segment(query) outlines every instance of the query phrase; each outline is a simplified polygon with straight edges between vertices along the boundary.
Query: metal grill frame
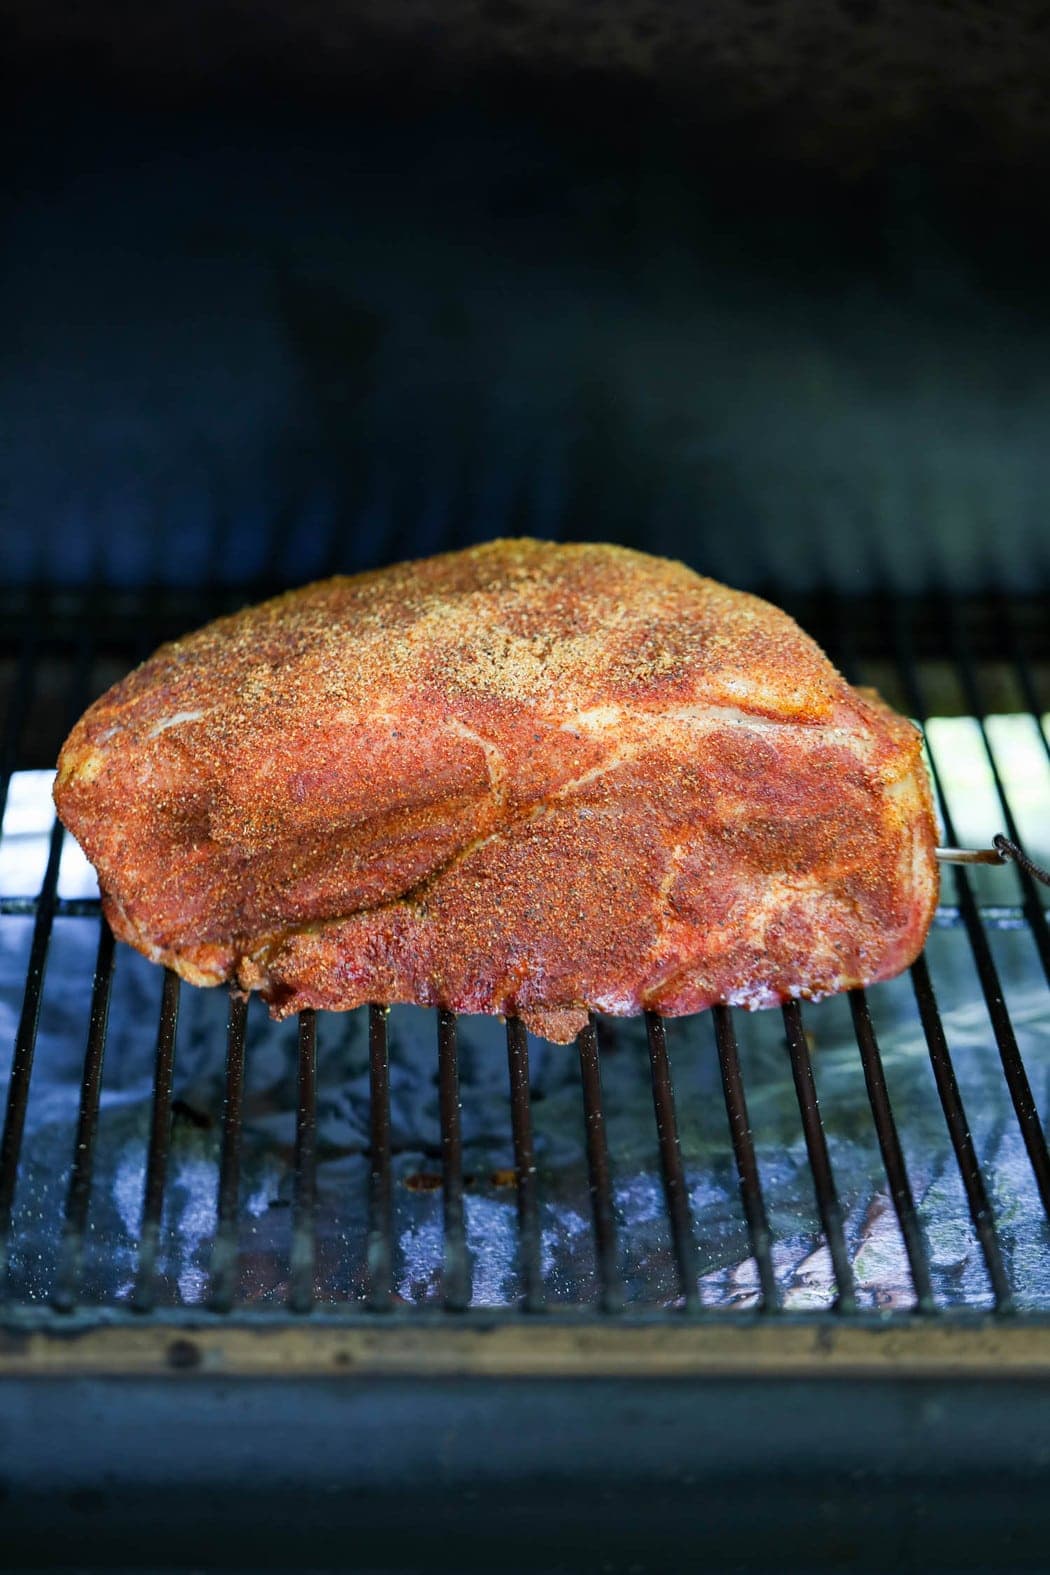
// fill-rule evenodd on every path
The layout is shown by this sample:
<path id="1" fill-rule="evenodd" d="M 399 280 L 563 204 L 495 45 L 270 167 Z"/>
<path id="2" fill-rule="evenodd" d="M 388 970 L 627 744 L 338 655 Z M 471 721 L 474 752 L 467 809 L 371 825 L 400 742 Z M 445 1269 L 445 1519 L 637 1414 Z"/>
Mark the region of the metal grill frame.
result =
<path id="1" fill-rule="evenodd" d="M 1050 1375 L 1050 1317 L 1017 1313 L 927 964 L 919 958 L 910 974 L 936 1085 L 995 1302 L 993 1314 L 937 1310 L 926 1248 L 864 991 L 851 992 L 851 1015 L 879 1147 L 915 1290 L 913 1309 L 888 1315 L 859 1313 L 837 1193 L 799 1005 L 783 1007 L 784 1027 L 822 1231 L 831 1256 L 838 1295 L 830 1314 L 786 1313 L 779 1307 L 768 1219 L 752 1138 L 731 1010 L 711 1013 L 729 1131 L 762 1299 L 756 1313 L 713 1312 L 701 1306 L 667 1039 L 661 1018 L 646 1017 L 652 1092 L 665 1202 L 679 1280 L 680 1305 L 663 1313 L 625 1312 L 602 1094 L 599 1041 L 594 1020 L 577 1038 L 600 1298 L 594 1306 L 553 1311 L 544 1307 L 526 1034 L 520 1021 L 507 1023 L 508 1086 L 516 1173 L 522 1298 L 516 1310 L 470 1310 L 471 1266 L 466 1234 L 456 1018 L 436 1012 L 444 1234 L 443 1305 L 400 1312 L 394 1308 L 389 1060 L 384 1009 L 369 1009 L 370 1160 L 367 1300 L 362 1304 L 318 1305 L 315 1286 L 316 1119 L 316 1026 L 313 1012 L 300 1014 L 290 1287 L 284 1311 L 236 1307 L 234 1293 L 246 1029 L 245 1002 L 230 998 L 217 1219 L 206 1308 L 159 1308 L 155 1299 L 157 1252 L 172 1128 L 172 1083 L 181 981 L 169 971 L 163 981 L 137 1278 L 130 1307 L 78 1307 L 115 948 L 96 902 L 56 896 L 63 830 L 55 823 L 41 891 L 34 899 L 0 899 L 0 912 L 32 916 L 33 936 L 0 1146 L 0 1286 L 4 1275 L 50 936 L 58 914 L 98 920 L 99 940 L 61 1252 L 50 1307 L 13 1305 L 0 1294 L 0 1374 L 217 1372 L 531 1375 L 876 1374 Z M 51 646 L 66 652 L 73 676 L 65 707 L 69 724 L 86 704 L 94 656 L 105 639 L 143 655 L 161 629 L 199 622 L 220 606 L 150 605 L 134 595 L 106 612 L 48 592 L 11 619 L 16 669 L 0 744 L 0 815 L 31 709 L 40 655 Z M 951 878 L 1009 1091 L 1042 1202 L 1050 1214 L 1050 1158 L 969 873 L 956 867 Z M 922 604 L 890 600 L 874 614 L 892 634 L 894 657 L 910 709 L 922 721 L 927 713 L 915 630 L 924 626 Z M 980 723 L 1007 832 L 1017 831 L 986 734 L 977 665 L 964 610 L 949 602 L 940 609 L 967 704 Z M 852 677 L 861 676 L 856 632 L 864 621 L 839 600 L 794 609 Z M 1033 715 L 1038 711 L 1037 684 L 1019 624 L 1031 631 L 1034 611 L 1019 619 L 1013 603 L 992 627 Z M 1019 906 L 1050 982 L 1050 936 L 1036 887 L 1025 870 L 1015 867 Z M 949 840 L 955 834 L 934 772 Z"/>

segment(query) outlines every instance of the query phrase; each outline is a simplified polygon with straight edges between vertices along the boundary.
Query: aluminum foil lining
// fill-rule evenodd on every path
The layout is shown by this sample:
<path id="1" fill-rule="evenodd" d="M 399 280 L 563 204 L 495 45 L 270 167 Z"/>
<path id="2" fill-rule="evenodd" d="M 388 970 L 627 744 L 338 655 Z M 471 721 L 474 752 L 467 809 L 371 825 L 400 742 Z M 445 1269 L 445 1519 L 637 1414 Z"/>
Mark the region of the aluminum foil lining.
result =
<path id="1" fill-rule="evenodd" d="M 99 920 L 59 915 L 51 943 L 12 1232 L 9 1293 L 16 1302 L 47 1299 L 53 1287 L 73 1147 Z M 966 931 L 947 907 L 931 932 L 926 955 L 1018 1304 L 1050 1311 L 1050 1264 L 1046 1225 L 1005 1082 Z M 82 1298 L 87 1305 L 129 1301 L 142 1211 L 161 972 L 121 945 L 113 984 Z M 989 1307 L 992 1297 L 947 1133 L 908 976 L 868 992 L 891 1097 L 942 1307 Z M 175 1068 L 173 1134 L 160 1252 L 160 1303 L 194 1305 L 206 1299 L 216 1210 L 225 1054 L 225 994 L 183 986 Z M 905 1307 L 914 1300 L 907 1262 L 882 1167 L 847 1001 L 836 999 L 802 1009 L 862 1307 Z M 784 1305 L 798 1310 L 829 1307 L 835 1294 L 829 1254 L 823 1243 L 779 1011 L 733 1014 Z M 322 1302 L 359 1302 L 365 1296 L 369 1117 L 367 1014 L 359 1011 L 318 1017 L 317 1291 Z M 248 1019 L 240 1221 L 239 1302 L 281 1305 L 288 1288 L 296 1092 L 296 1025 L 272 1023 L 255 1000 Z M 758 1297 L 722 1095 L 711 1017 L 669 1022 L 667 1032 L 705 1305 L 747 1309 Z M 679 1292 L 661 1181 L 644 1026 L 639 1020 L 601 1020 L 601 1062 L 622 1267 L 630 1308 L 671 1306 Z M 510 1307 L 521 1293 L 504 1029 L 496 1019 L 462 1018 L 459 1031 L 467 1227 L 474 1306 Z M 442 1208 L 435 1013 L 394 1007 L 389 1019 L 395 1194 L 395 1286 L 406 1305 L 437 1301 L 442 1293 Z M 598 1296 L 578 1059 L 573 1048 L 529 1039 L 546 1295 L 553 1305 L 593 1303 Z M 1030 931 L 1018 914 L 1011 870 L 979 871 L 989 939 L 1042 1119 L 1050 1117 L 1050 1002 Z M 48 773 L 15 776 L 0 845 L 0 896 L 38 889 L 50 816 Z M 21 1006 L 33 918 L 8 913 L 0 921 L 0 1077 L 6 1079 Z M 95 892 L 91 869 L 67 837 L 59 889 L 64 898 Z"/>

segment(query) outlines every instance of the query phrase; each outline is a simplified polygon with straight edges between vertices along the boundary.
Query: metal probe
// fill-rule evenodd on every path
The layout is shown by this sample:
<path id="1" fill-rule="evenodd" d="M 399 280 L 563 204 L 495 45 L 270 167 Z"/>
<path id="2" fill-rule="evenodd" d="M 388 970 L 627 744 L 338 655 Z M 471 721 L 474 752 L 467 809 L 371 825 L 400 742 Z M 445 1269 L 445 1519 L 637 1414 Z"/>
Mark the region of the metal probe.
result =
<path id="1" fill-rule="evenodd" d="M 1035 863 L 1015 842 L 1000 833 L 993 838 L 993 847 L 985 849 L 967 849 L 940 847 L 935 848 L 935 856 L 941 863 L 962 864 L 985 864 L 1000 865 L 1012 860 L 1025 870 L 1034 878 L 1050 886 L 1050 871 Z"/>

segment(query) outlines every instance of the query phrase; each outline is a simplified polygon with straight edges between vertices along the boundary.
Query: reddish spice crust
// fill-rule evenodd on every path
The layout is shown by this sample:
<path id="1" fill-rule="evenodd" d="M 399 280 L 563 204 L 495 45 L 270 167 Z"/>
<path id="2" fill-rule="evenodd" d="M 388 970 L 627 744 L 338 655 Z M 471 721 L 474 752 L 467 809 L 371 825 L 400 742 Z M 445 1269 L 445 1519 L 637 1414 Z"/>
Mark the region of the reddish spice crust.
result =
<path id="1" fill-rule="evenodd" d="M 523 1015 L 539 1031 L 564 1040 L 592 1010 L 688 1012 L 725 999 L 756 1005 L 868 983 L 901 970 L 920 950 L 937 898 L 933 815 L 915 728 L 848 684 L 784 613 L 670 562 L 610 546 L 510 541 L 315 585 L 227 618 L 164 648 L 95 703 L 75 727 L 61 754 L 55 794 L 59 812 L 98 869 L 108 918 L 119 936 L 201 984 L 230 979 L 263 992 L 275 1012 L 401 1000 Z"/>

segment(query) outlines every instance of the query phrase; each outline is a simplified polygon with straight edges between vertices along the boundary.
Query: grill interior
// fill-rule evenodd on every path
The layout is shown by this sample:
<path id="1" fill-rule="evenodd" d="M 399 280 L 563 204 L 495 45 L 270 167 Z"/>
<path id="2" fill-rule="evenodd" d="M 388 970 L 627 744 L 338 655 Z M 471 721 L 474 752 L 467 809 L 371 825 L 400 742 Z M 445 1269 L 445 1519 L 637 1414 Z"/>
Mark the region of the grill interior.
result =
<path id="1" fill-rule="evenodd" d="M 722 1009 L 691 1020 L 595 1020 L 571 1049 L 532 1039 L 522 1025 L 381 1006 L 272 1025 L 260 1005 L 190 988 L 113 943 L 85 868 L 50 815 L 47 773 L 67 725 L 92 696 L 163 637 L 219 609 L 217 601 L 74 593 L 10 596 L 1 628 L 6 693 L 0 799 L 7 805 L 0 849 L 0 1054 L 8 1088 L 0 1160 L 0 1250 L 3 1266 L 1 1362 L 14 1369 L 134 1362 L 132 1339 L 156 1331 L 149 1362 L 197 1365 L 223 1329 L 312 1330 L 307 1365 L 330 1365 L 354 1331 L 547 1328 L 567 1322 L 577 1332 L 653 1325 L 708 1337 L 730 1326 L 791 1350 L 792 1330 L 893 1329 L 1037 1328 L 1050 1307 L 1045 1218 L 1050 1205 L 1047 895 L 1023 868 L 951 869 L 926 951 L 909 976 L 835 1001 L 754 1014 Z M 924 722 L 948 842 L 983 846 L 1001 829 L 1045 860 L 1050 803 L 1050 646 L 1039 600 L 823 598 L 790 605 L 854 681 L 875 683 L 890 700 Z M 629 1361 L 640 1374 L 655 1358 L 640 1344 Z M 252 1359 L 227 1346 L 228 1366 Z"/>
<path id="2" fill-rule="evenodd" d="M 664 554 L 788 607 L 852 677 L 925 722 L 950 843 L 985 847 L 998 831 L 1050 862 L 1047 262 L 1031 193 L 1046 162 L 1045 6 L 835 4 L 828 7 L 516 4 L 382 6 L 325 0 L 313 6 L 212 7 L 187 30 L 183 7 L 10 6 L 12 179 L 4 184 L 0 403 L 0 1260 L 0 1544 L 5 1568 L 354 1569 L 398 1575 L 663 1575 L 667 1571 L 1044 1571 L 1050 1538 L 1047 893 L 1017 866 L 945 870 L 938 921 L 911 976 L 817 1006 L 661 1022 L 598 1020 L 575 1048 L 546 1045 L 510 1023 L 380 1008 L 272 1025 L 259 1005 L 185 987 L 110 940 L 88 868 L 52 821 L 49 779 L 63 734 L 81 707 L 162 641 L 269 590 L 504 535 L 610 540 Z"/>

